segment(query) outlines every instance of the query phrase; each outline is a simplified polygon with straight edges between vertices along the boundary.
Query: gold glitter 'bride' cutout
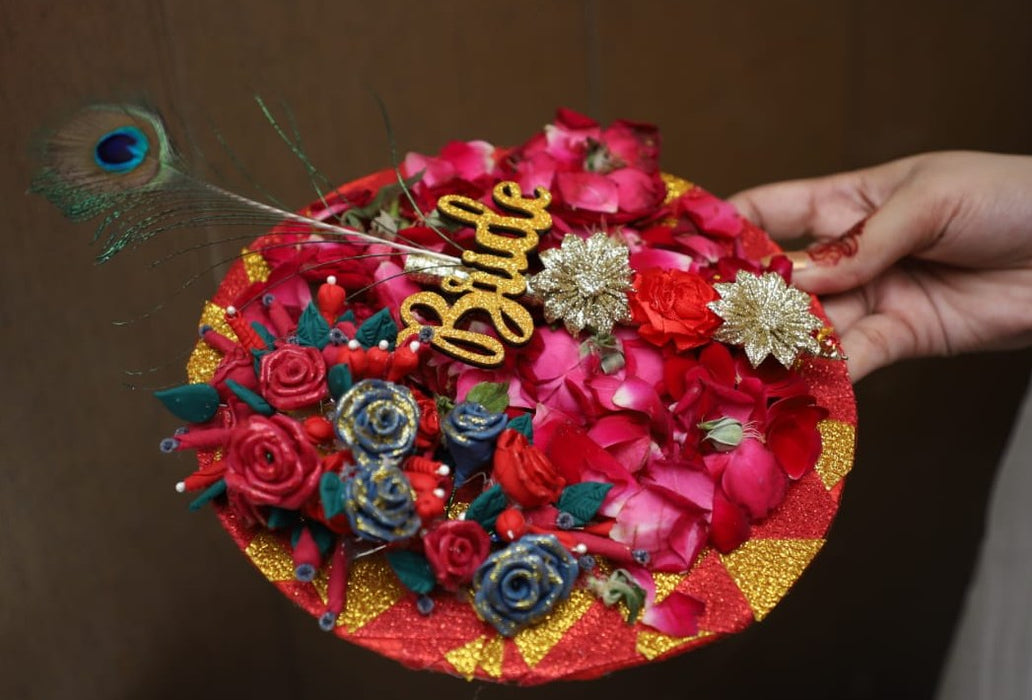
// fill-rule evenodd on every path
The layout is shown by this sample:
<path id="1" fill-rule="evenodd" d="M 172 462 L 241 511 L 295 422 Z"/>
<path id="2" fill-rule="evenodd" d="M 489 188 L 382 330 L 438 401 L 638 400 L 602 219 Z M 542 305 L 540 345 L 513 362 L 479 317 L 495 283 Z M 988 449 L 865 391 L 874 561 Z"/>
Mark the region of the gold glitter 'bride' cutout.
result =
<path id="1" fill-rule="evenodd" d="M 429 343 L 438 350 L 469 364 L 486 368 L 497 367 L 504 362 L 504 342 L 519 347 L 530 341 L 534 331 L 533 317 L 517 299 L 527 290 L 524 275 L 528 267 L 527 255 L 537 247 L 540 234 L 551 229 L 552 219 L 545 209 L 551 201 L 551 194 L 542 187 L 536 188 L 534 197 L 524 197 L 518 183 L 502 182 L 495 186 L 492 193 L 495 203 L 500 207 L 527 216 L 506 216 L 492 211 L 479 201 L 459 195 L 447 195 L 438 199 L 437 208 L 442 214 L 474 227 L 476 243 L 491 253 L 464 250 L 461 261 L 471 269 L 447 275 L 441 282 L 442 291 L 458 296 L 452 304 L 438 292 L 424 291 L 411 295 L 402 302 L 399 313 L 403 325 L 396 340 L 400 345 L 427 325 L 434 329 Z M 486 314 L 501 340 L 489 335 L 455 326 L 473 313 Z M 417 309 L 429 319 L 437 319 L 439 325 L 424 322 L 413 313 Z"/>

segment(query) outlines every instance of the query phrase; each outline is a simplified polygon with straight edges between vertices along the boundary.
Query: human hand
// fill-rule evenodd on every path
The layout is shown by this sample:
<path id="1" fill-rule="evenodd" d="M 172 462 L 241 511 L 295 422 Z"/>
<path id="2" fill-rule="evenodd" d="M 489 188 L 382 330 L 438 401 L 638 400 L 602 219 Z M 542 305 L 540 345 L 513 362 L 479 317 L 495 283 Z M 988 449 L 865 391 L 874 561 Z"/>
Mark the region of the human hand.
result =
<path id="1" fill-rule="evenodd" d="M 971 351 L 1012 348 L 1032 344 L 1032 157 L 965 152 L 941 152 L 914 156 L 871 168 L 819 178 L 778 183 L 747 190 L 730 198 L 744 216 L 765 229 L 775 240 L 810 235 L 817 240 L 805 250 L 791 252 L 794 285 L 821 296 L 828 315 L 839 333 L 854 381 L 883 366 L 907 357 L 957 354 Z"/>

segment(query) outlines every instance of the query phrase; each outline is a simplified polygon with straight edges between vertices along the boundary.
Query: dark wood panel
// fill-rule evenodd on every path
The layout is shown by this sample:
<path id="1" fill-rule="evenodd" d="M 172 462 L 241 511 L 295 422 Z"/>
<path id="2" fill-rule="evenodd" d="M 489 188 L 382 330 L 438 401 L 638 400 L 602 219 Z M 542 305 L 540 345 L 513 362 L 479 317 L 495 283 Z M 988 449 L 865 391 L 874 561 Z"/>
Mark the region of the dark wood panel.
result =
<path id="1" fill-rule="evenodd" d="M 8 136 L 0 141 L 0 185 L 7 223 L 0 273 L 0 322 L 7 400 L 0 426 L 4 486 L 0 493 L 0 613 L 1 695 L 16 698 L 255 697 L 410 696 L 415 692 L 504 699 L 518 692 L 415 673 L 317 632 L 313 623 L 253 574 L 209 516 L 189 514 L 170 488 L 189 463 L 157 455 L 156 441 L 173 426 L 143 387 L 176 381 L 198 309 L 219 273 L 204 270 L 239 244 L 187 253 L 153 270 L 148 263 L 190 244 L 240 233 L 209 231 L 153 242 L 98 269 L 90 263 L 89 226 L 70 226 L 39 198 L 26 197 L 33 134 L 46 123 L 87 100 L 144 99 L 165 111 L 189 158 L 199 154 L 225 174 L 232 164 L 208 126 L 214 123 L 252 176 L 293 206 L 312 198 L 305 176 L 252 104 L 255 91 L 291 106 L 315 161 L 336 182 L 388 165 L 387 143 L 371 88 L 387 102 L 400 148 L 431 151 L 453 137 L 520 142 L 563 104 L 609 119 L 625 117 L 657 122 L 665 133 L 665 166 L 722 194 L 765 180 L 833 171 L 924 149 L 957 146 L 1028 152 L 1032 102 L 1028 4 L 1014 0 L 979 5 L 859 2 L 618 2 L 614 0 L 502 3 L 449 2 L 151 2 L 38 3 L 27 0 L 0 4 L 0 111 Z M 638 692 L 662 697 L 840 697 L 929 696 L 977 539 L 986 488 L 1029 362 L 1026 354 L 963 361 L 908 363 L 861 384 L 861 457 L 830 544 L 798 589 L 767 621 L 740 637 L 672 662 L 616 675 L 607 681 L 542 688 L 534 697 L 616 697 Z M 117 328 L 110 321 L 139 314 L 161 301 L 168 305 L 152 319 Z M 125 369 L 165 364 L 158 372 L 130 378 Z M 173 297 L 170 293 L 195 274 L 199 282 Z M 892 545 L 901 534 L 910 550 Z"/>

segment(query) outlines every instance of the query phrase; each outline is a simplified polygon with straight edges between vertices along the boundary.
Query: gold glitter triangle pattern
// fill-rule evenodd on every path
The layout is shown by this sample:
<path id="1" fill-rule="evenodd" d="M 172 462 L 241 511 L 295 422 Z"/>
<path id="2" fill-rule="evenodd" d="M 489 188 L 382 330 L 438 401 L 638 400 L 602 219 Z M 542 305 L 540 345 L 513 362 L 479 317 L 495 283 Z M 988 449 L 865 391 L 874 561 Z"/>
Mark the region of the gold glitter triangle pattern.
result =
<path id="1" fill-rule="evenodd" d="M 482 635 L 473 641 L 444 653 L 445 659 L 451 664 L 456 671 L 468 680 L 472 680 L 476 669 L 480 663 L 486 637 Z"/>
<path id="2" fill-rule="evenodd" d="M 504 656 L 505 641 L 503 637 L 499 636 L 495 636 L 486 643 L 484 647 L 480 663 L 481 668 L 488 674 L 496 679 L 502 676 L 502 667 Z"/>
<path id="3" fill-rule="evenodd" d="M 244 552 L 267 579 L 272 582 L 290 581 L 294 579 L 294 565 L 291 556 L 277 539 L 267 531 L 260 531 L 251 541 L 245 549 Z"/>
<path id="4" fill-rule="evenodd" d="M 260 253 L 251 251 L 246 247 L 241 250 L 241 257 L 246 274 L 250 283 L 266 282 L 271 272 L 271 268 Z"/>
<path id="5" fill-rule="evenodd" d="M 637 635 L 636 649 L 639 654 L 650 661 L 672 650 L 694 641 L 714 635 L 714 632 L 702 631 L 691 637 L 672 637 L 658 632 L 643 630 Z"/>
<path id="6" fill-rule="evenodd" d="M 495 679 L 501 677 L 504 652 L 504 638 L 497 635 L 490 638 L 484 635 L 466 644 L 449 651 L 444 654 L 445 659 L 463 676 L 468 680 L 472 679 L 478 666 L 486 673 Z"/>
<path id="7" fill-rule="evenodd" d="M 757 620 L 762 620 L 788 591 L 823 545 L 824 539 L 758 539 L 747 541 L 729 555 L 721 555 L 721 561 L 747 600 Z"/>
<path id="8" fill-rule="evenodd" d="M 562 602 L 542 621 L 517 633 L 513 640 L 528 666 L 535 667 L 561 639 L 570 628 L 581 618 L 596 601 L 595 597 L 585 589 L 574 589 L 569 598 Z"/>
<path id="9" fill-rule="evenodd" d="M 344 625 L 349 633 L 353 633 L 395 605 L 404 595 L 405 591 L 383 556 L 377 555 L 355 560 L 352 564 L 348 580 L 346 606 L 338 620 L 338 625 Z"/>
<path id="10" fill-rule="evenodd" d="M 192 383 L 206 383 L 211 380 L 222 357 L 221 353 L 215 350 L 202 340 L 198 340 L 186 366 L 188 380 Z M 221 307 L 210 302 L 206 302 L 197 326 L 208 325 L 218 332 L 232 340 L 237 339 L 235 334 L 225 319 L 225 310 Z"/>
<path id="11" fill-rule="evenodd" d="M 827 489 L 831 489 L 841 481 L 851 469 L 854 457 L 855 441 L 855 428 L 850 424 L 833 420 L 823 420 L 817 425 L 822 438 L 822 451 L 815 468 Z"/>
<path id="12" fill-rule="evenodd" d="M 366 557 L 354 561 L 348 575 L 348 588 L 345 608 L 337 618 L 336 626 L 346 626 L 348 632 L 354 632 L 388 610 L 404 596 L 404 590 L 382 557 Z M 311 582 L 323 602 L 327 602 L 327 591 L 329 576 L 328 567 L 322 567 Z"/>
<path id="13" fill-rule="evenodd" d="M 692 183 L 681 178 L 665 173 L 661 173 L 661 178 L 666 188 L 666 194 L 664 200 L 664 205 L 671 203 L 693 187 Z"/>
<path id="14" fill-rule="evenodd" d="M 687 577 L 685 574 L 678 574 L 653 572 L 652 575 L 656 589 L 654 603 L 659 604 L 673 592 L 677 585 Z M 697 559 L 699 562 L 705 555 L 705 551 Z"/>

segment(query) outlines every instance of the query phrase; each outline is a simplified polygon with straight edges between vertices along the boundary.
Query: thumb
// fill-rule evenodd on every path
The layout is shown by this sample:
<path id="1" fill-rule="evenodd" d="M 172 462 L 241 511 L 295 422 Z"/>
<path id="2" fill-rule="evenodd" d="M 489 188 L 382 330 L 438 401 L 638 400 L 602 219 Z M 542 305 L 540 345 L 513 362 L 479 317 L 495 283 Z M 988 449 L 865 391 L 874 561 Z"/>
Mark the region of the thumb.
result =
<path id="1" fill-rule="evenodd" d="M 802 289 L 819 295 L 843 292 L 866 284 L 902 258 L 926 247 L 936 237 L 935 209 L 921 205 L 920 198 L 901 189 L 868 218 L 860 220 L 839 237 L 819 241 L 801 251 L 793 251 L 788 254 L 793 262 L 793 283 Z"/>

